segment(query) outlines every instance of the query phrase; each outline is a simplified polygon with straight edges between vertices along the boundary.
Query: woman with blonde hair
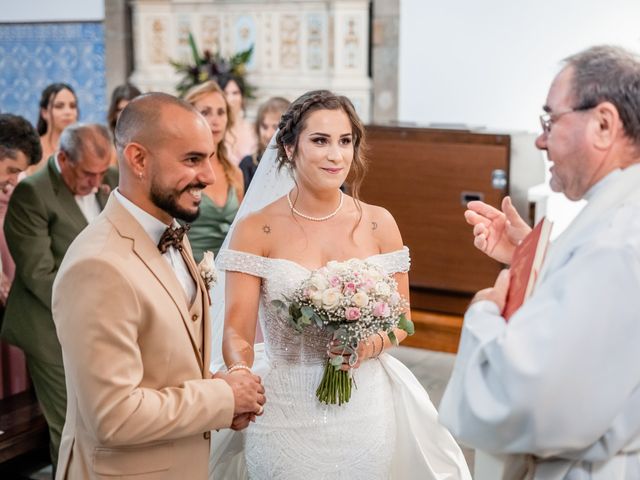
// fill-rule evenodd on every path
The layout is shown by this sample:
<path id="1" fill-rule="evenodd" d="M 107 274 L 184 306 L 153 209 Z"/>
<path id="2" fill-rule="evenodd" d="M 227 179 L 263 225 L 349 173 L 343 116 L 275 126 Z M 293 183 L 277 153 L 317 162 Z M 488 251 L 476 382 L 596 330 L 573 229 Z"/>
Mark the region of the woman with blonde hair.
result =
<path id="1" fill-rule="evenodd" d="M 196 261 L 200 262 L 206 250 L 217 253 L 225 238 L 230 226 L 234 219 L 244 194 L 243 176 L 239 168 L 230 161 L 224 140 L 226 134 L 233 124 L 233 116 L 223 90 L 213 81 L 208 81 L 189 90 L 185 96 L 185 100 L 195 107 L 206 119 L 211 129 L 216 147 L 216 153 L 210 160 L 216 177 L 216 181 L 204 189 L 199 218 L 192 224 L 188 235 Z"/>

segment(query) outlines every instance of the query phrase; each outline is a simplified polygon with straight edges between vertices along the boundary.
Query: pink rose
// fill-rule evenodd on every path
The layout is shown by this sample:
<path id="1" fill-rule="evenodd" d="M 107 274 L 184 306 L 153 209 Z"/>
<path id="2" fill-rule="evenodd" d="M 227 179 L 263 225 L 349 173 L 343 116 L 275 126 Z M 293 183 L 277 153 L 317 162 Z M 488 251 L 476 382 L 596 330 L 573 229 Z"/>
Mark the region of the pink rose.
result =
<path id="1" fill-rule="evenodd" d="M 355 293 L 356 289 L 356 284 L 353 282 L 349 282 L 345 284 L 343 292 L 346 295 L 352 295 Z"/>
<path id="2" fill-rule="evenodd" d="M 335 287 L 339 286 L 341 282 L 339 277 L 337 276 L 332 276 L 329 281 L 331 287 Z"/>
<path id="3" fill-rule="evenodd" d="M 367 280 L 360 281 L 357 285 L 358 290 L 362 291 L 369 292 L 373 289 L 374 285 L 374 282 L 369 279 L 365 279 Z"/>
<path id="4" fill-rule="evenodd" d="M 373 315 L 379 317 L 388 317 L 390 314 L 390 309 L 388 304 L 384 302 L 377 302 L 374 306 L 373 311 Z"/>
<path id="5" fill-rule="evenodd" d="M 361 315 L 360 309 L 356 307 L 349 307 L 345 309 L 345 316 L 348 321 L 354 321 L 359 319 Z"/>

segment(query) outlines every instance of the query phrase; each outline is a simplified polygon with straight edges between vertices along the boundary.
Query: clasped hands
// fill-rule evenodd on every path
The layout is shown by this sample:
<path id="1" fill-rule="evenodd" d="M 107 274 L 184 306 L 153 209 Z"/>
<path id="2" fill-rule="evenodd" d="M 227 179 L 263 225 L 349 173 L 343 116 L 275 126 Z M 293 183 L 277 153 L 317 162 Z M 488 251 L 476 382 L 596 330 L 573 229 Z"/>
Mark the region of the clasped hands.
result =
<path id="1" fill-rule="evenodd" d="M 346 351 L 334 340 L 330 345 L 327 353 L 328 353 L 330 359 L 341 356 L 343 357 L 342 365 L 341 365 L 340 370 L 346 371 L 359 368 L 362 362 L 370 358 L 378 358 L 374 353 L 375 349 L 375 344 L 372 345 L 369 341 L 365 340 L 360 342 L 356 350 L 357 358 L 355 362 L 351 364 L 351 353 Z M 379 355 L 384 348 L 384 344 L 380 349 Z"/>
<path id="2" fill-rule="evenodd" d="M 228 383 L 232 389 L 234 397 L 234 415 L 231 427 L 234 430 L 244 430 L 251 422 L 255 422 L 256 417 L 262 415 L 266 401 L 265 390 L 260 377 L 252 373 L 247 369 L 242 369 L 227 373 L 218 372 L 212 378 L 222 379 Z"/>
<path id="3" fill-rule="evenodd" d="M 516 247 L 529 233 L 531 229 L 524 220 L 520 217 L 512 203 L 508 196 L 502 200 L 501 211 L 481 201 L 468 202 L 467 209 L 464 214 L 467 223 L 473 226 L 474 246 L 490 257 L 502 263 L 510 264 Z M 494 286 L 477 292 L 471 303 L 486 300 L 492 301 L 497 304 L 501 311 L 504 307 L 509 284 L 509 277 L 508 270 L 503 270 L 497 278 Z"/>

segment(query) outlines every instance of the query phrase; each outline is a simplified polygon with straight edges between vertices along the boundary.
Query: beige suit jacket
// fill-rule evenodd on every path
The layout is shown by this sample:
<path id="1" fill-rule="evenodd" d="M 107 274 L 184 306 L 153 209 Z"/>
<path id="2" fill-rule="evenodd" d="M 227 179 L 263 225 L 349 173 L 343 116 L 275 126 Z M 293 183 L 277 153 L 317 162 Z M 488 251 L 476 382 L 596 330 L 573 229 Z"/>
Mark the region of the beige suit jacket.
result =
<path id="1" fill-rule="evenodd" d="M 103 213 L 80 234 L 70 247 L 62 263 L 53 287 L 53 316 L 62 349 L 68 396 L 67 415 L 61 442 L 57 479 L 133 478 L 138 479 L 207 479 L 211 429 L 228 428 L 232 421 L 234 402 L 232 391 L 226 382 L 210 378 L 210 330 L 207 293 L 199 275 L 195 275 L 200 287 L 197 301 L 202 302 L 203 319 L 195 319 L 189 309 L 185 294 L 174 272 L 141 226 L 112 195 Z M 202 321 L 201 336 L 193 326 L 194 321 Z M 189 264 L 192 271 L 196 268 L 192 260 Z"/>

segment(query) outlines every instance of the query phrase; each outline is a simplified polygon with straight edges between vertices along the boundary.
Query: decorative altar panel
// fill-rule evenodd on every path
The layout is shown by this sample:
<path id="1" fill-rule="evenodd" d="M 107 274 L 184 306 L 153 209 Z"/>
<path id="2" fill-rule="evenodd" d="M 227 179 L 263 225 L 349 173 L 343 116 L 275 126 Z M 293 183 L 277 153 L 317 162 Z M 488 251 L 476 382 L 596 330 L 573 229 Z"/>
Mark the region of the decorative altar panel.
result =
<path id="1" fill-rule="evenodd" d="M 364 121 L 370 120 L 371 102 L 371 81 L 369 77 L 369 1 L 361 0 L 342 1 L 336 0 L 261 1 L 219 0 L 133 0 L 133 28 L 135 53 L 134 70 L 131 80 L 145 90 L 158 90 L 174 93 L 179 77 L 169 62 L 175 60 L 192 63 L 192 58 L 188 42 L 188 32 L 193 34 L 200 50 L 209 49 L 214 53 L 219 52 L 226 58 L 254 44 L 254 53 L 247 67 L 249 82 L 256 87 L 256 99 L 248 105 L 252 112 L 260 102 L 274 95 L 283 96 L 292 100 L 307 90 L 318 89 L 330 89 L 348 96 L 353 102 Z"/>

